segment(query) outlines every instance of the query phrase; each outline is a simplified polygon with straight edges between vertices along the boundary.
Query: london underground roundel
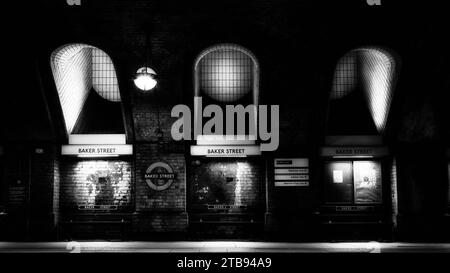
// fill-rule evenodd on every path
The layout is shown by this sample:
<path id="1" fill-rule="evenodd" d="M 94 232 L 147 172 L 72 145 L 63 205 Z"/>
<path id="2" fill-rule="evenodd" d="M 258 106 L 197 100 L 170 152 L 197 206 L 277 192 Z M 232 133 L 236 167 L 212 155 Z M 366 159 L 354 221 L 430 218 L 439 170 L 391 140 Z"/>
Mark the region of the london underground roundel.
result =
<path id="1" fill-rule="evenodd" d="M 147 184 L 151 189 L 159 191 L 165 190 L 169 188 L 173 182 L 175 178 L 175 174 L 171 166 L 164 162 L 157 162 L 152 164 L 146 169 L 145 173 L 144 178 Z"/>

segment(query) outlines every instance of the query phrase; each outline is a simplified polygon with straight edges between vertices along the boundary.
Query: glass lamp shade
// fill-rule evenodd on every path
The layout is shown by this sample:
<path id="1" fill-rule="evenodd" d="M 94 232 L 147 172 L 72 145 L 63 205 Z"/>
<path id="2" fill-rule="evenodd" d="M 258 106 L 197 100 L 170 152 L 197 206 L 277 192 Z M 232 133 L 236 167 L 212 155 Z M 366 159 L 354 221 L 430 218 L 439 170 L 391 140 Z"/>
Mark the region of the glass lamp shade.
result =
<path id="1" fill-rule="evenodd" d="M 155 79 L 156 73 L 153 69 L 146 67 L 142 67 L 144 68 L 141 68 L 137 71 L 136 76 L 134 80 L 135 85 L 141 90 L 146 91 L 152 90 L 156 85 L 157 84 L 157 80 Z"/>

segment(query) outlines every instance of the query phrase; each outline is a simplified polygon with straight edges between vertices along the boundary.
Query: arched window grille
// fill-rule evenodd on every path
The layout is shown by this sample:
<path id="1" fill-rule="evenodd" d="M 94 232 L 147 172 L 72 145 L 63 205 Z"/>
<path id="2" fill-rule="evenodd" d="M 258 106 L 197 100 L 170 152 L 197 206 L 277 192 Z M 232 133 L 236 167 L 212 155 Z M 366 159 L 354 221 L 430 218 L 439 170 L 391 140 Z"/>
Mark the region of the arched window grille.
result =
<path id="1" fill-rule="evenodd" d="M 93 89 L 103 98 L 109 101 L 116 102 L 121 101 L 117 77 L 113 63 L 110 57 L 103 51 L 95 47 L 84 44 L 69 44 L 56 49 L 51 55 L 50 60 L 51 66 L 62 109 L 67 130 L 70 135 L 75 125 L 90 91 Z"/>
<path id="2" fill-rule="evenodd" d="M 388 51 L 378 48 L 358 48 L 350 52 L 344 56 L 338 61 L 334 76 L 331 97 L 332 100 L 337 100 L 343 98 L 358 89 L 362 90 L 374 122 L 377 128 L 378 132 L 383 132 L 385 128 L 392 100 L 396 70 L 396 62 L 393 56 Z"/>
<path id="3" fill-rule="evenodd" d="M 220 44 L 209 48 L 203 51 L 196 60 L 194 67 L 194 80 L 195 96 L 200 96 L 205 95 L 218 102 L 225 103 L 230 103 L 235 102 L 247 95 L 253 93 L 253 104 L 258 105 L 259 87 L 259 66 L 256 57 L 248 50 L 238 45 L 232 44 Z"/>

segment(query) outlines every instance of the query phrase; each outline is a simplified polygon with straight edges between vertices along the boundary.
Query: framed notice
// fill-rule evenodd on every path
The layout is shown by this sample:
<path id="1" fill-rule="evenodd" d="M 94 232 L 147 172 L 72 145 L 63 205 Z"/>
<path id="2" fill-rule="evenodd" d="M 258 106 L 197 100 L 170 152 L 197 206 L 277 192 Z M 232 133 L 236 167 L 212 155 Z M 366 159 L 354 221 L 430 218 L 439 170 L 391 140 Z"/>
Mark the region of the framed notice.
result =
<path id="1" fill-rule="evenodd" d="M 353 166 L 354 174 L 353 172 L 354 180 L 354 189 L 355 203 L 359 204 L 372 203 L 382 203 L 382 188 L 381 167 L 380 163 L 375 161 L 354 161 Z"/>
<path id="2" fill-rule="evenodd" d="M 308 187 L 310 178 L 309 173 L 309 160 L 306 158 L 278 158 L 274 160 L 274 183 L 275 187 Z"/>
<path id="3" fill-rule="evenodd" d="M 348 204 L 352 203 L 353 196 L 352 191 L 352 163 L 348 161 L 341 161 L 337 162 L 327 162 L 325 165 L 325 172 L 326 194 L 326 203 L 344 203 Z"/>

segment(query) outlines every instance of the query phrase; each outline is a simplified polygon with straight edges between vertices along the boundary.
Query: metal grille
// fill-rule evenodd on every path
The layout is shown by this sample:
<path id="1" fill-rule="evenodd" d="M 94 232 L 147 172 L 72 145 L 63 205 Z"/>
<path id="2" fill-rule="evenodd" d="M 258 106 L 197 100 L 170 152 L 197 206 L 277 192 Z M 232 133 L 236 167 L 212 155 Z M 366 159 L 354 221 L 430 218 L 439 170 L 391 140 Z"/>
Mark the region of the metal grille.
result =
<path id="1" fill-rule="evenodd" d="M 392 100 L 393 94 L 393 85 L 395 69 L 395 65 L 394 58 L 388 53 L 380 49 L 366 48 L 358 50 L 360 51 L 362 65 L 361 70 L 361 84 L 364 91 L 373 120 L 379 132 L 384 131 Z"/>
<path id="2" fill-rule="evenodd" d="M 387 52 L 378 48 L 360 48 L 350 52 L 340 59 L 337 65 L 334 77 L 331 98 L 334 99 L 339 99 L 344 97 L 356 89 L 362 89 L 375 124 L 379 132 L 382 132 L 385 128 L 390 107 L 393 95 L 393 85 L 395 73 L 395 59 Z"/>
<path id="3" fill-rule="evenodd" d="M 97 92 L 101 96 L 107 100 L 116 102 L 120 101 L 120 96 L 118 82 L 114 66 L 110 57 L 104 52 L 96 48 L 92 48 L 92 73 L 93 87 Z"/>
<path id="4" fill-rule="evenodd" d="M 70 133 L 73 128 L 85 102 L 89 92 L 92 87 L 92 75 L 91 71 L 92 63 L 91 52 L 88 46 L 81 44 L 71 44 L 57 49 L 51 56 L 51 66 L 62 109 L 67 131 Z"/>
<path id="5" fill-rule="evenodd" d="M 253 59 L 246 53 L 241 50 L 238 46 L 230 45 L 223 45 L 217 47 L 202 57 L 199 63 L 199 77 L 200 91 L 216 101 L 223 102 L 234 102 L 240 99 L 252 91 L 253 86 L 255 65 Z"/>
<path id="6" fill-rule="evenodd" d="M 347 54 L 339 60 L 335 72 L 333 82 L 331 98 L 334 99 L 338 99 L 344 97 L 350 93 L 354 90 L 357 84 L 357 59 L 356 52 L 353 51 Z"/>
<path id="7" fill-rule="evenodd" d="M 92 88 L 101 96 L 105 99 L 116 102 L 120 100 L 120 96 L 117 78 L 112 61 L 106 53 L 97 48 L 83 44 L 71 44 L 60 47 L 53 52 L 50 59 L 52 70 L 62 109 L 66 126 L 68 132 L 71 133 L 89 93 Z"/>

